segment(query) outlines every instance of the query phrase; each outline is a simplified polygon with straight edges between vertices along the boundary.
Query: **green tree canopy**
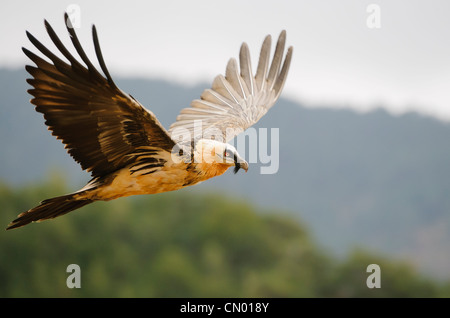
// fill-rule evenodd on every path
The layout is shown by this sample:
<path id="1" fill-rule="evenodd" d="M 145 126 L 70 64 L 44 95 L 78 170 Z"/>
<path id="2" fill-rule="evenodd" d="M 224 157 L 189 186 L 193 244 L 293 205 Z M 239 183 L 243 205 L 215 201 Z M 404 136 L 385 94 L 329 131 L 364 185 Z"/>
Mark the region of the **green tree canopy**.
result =
<path id="1" fill-rule="evenodd" d="M 262 209 L 217 193 L 200 194 L 195 191 L 177 191 L 179 192 L 120 199 L 113 202 L 96 203 L 62 217 L 10 231 L 0 233 L 0 297 L 398 297 L 425 297 L 448 296 L 449 287 L 421 276 L 408 264 L 360 251 L 343 260 L 330 255 L 313 241 L 305 226 L 282 211 Z M 14 189 L 4 184 L 0 185 L 1 224 L 4 228 L 18 213 L 26 210 L 49 196 L 62 194 L 66 189 L 63 181 L 57 177 L 45 184 Z M 382 288 L 375 290 L 366 287 L 366 266 L 372 263 L 380 264 L 382 272 Z M 81 269 L 81 289 L 70 289 L 65 285 L 68 274 L 65 270 L 69 264 L 78 264 Z"/>

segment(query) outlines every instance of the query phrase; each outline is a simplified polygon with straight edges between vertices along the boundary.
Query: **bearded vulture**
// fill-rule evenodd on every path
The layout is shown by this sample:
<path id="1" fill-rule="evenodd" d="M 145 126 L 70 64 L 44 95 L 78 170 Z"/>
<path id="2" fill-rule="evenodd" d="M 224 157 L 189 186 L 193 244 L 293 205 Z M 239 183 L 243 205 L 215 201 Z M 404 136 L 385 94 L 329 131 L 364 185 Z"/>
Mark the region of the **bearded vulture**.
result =
<path id="1" fill-rule="evenodd" d="M 81 61 L 73 56 L 62 43 L 48 22 L 44 21 L 49 37 L 67 61 L 58 57 L 27 31 L 27 36 L 31 42 L 49 61 L 23 47 L 23 51 L 37 66 L 26 65 L 26 69 L 32 77 L 26 80 L 34 88 L 27 90 L 33 97 L 31 101 L 37 111 L 43 114 L 46 124 L 56 138 L 61 140 L 69 153 L 82 169 L 91 173 L 92 179 L 81 189 L 73 193 L 45 200 L 35 207 L 22 213 L 8 225 L 7 229 L 17 228 L 32 222 L 54 218 L 99 200 L 107 201 L 126 196 L 158 193 L 180 189 L 222 174 L 230 167 L 234 167 L 235 174 L 240 168 L 248 171 L 248 164 L 228 142 L 238 134 L 254 124 L 272 107 L 279 97 L 287 77 L 293 51 L 289 46 L 283 62 L 286 32 L 281 31 L 273 57 L 270 63 L 271 36 L 267 36 L 263 42 L 255 76 L 252 71 L 248 46 L 243 42 L 239 56 L 239 66 L 233 57 L 227 64 L 225 75 L 218 75 L 213 81 L 211 88 L 204 90 L 199 99 L 192 101 L 189 107 L 182 109 L 175 122 L 166 130 L 151 111 L 142 106 L 137 100 L 117 87 L 106 66 L 102 55 L 95 25 L 92 29 L 95 52 L 104 76 L 93 65 L 83 49 L 66 13 L 64 17 L 70 38 Z"/>

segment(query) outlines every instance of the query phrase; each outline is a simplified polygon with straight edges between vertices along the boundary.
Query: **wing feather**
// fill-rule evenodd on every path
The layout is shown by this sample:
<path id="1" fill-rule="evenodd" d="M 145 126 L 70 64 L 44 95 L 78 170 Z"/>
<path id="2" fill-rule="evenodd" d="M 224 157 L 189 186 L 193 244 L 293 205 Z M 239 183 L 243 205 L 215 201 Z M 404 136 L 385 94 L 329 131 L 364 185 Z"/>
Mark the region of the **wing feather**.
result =
<path id="1" fill-rule="evenodd" d="M 190 132 L 193 139 L 202 138 L 206 131 L 212 128 L 221 130 L 224 140 L 228 141 L 238 134 L 256 123 L 274 104 L 280 95 L 287 77 L 294 48 L 289 47 L 283 62 L 286 39 L 286 32 L 282 31 L 278 39 L 273 57 L 270 64 L 271 38 L 270 34 L 264 39 L 261 49 L 256 74 L 253 76 L 249 50 L 247 44 L 243 43 L 239 53 L 239 66 L 234 58 L 230 59 L 226 67 L 225 76 L 221 75 L 216 76 L 210 89 L 206 89 L 201 95 L 200 99 L 192 101 L 190 107 L 183 109 L 177 117 L 177 121 L 170 126 L 169 133 L 173 133 L 177 128 L 184 128 Z M 201 129 L 196 129 L 196 121 L 201 121 Z"/>
<path id="2" fill-rule="evenodd" d="M 244 88 L 244 84 L 241 79 L 238 68 L 237 61 L 233 58 L 229 60 L 229 61 L 226 68 L 226 73 L 225 78 L 228 83 L 233 87 L 234 91 L 235 92 L 239 95 L 240 99 L 245 99 L 248 94 L 248 89 L 246 94 L 246 89 Z"/>
<path id="3" fill-rule="evenodd" d="M 210 107 L 217 108 L 221 109 L 222 107 L 221 106 L 227 106 L 230 108 L 233 108 L 233 101 L 232 101 L 224 96 L 215 91 L 211 89 L 205 89 L 201 96 L 201 101 L 208 102 L 210 102 Z M 199 100 L 196 100 L 192 102 L 195 102 Z M 219 104 L 220 106 L 214 104 Z"/>
<path id="4" fill-rule="evenodd" d="M 273 86 L 273 85 L 277 77 L 278 77 L 281 64 L 283 58 L 283 54 L 285 45 L 286 37 L 286 32 L 282 31 L 278 39 L 274 55 L 269 71 L 267 79 L 268 85 L 272 90 Z"/>
<path id="5" fill-rule="evenodd" d="M 262 45 L 259 58 L 257 70 L 255 77 L 256 87 L 257 85 L 257 90 L 261 90 L 261 92 L 264 88 L 265 80 L 267 76 L 267 73 L 270 61 L 271 41 L 271 36 L 267 35 Z"/>
<path id="6" fill-rule="evenodd" d="M 241 98 L 234 88 L 233 87 L 231 83 L 229 83 L 223 75 L 218 75 L 214 80 L 211 88 L 219 94 L 231 100 L 236 104 L 239 104 Z"/>
<path id="7" fill-rule="evenodd" d="M 119 89 L 112 79 L 102 56 L 95 26 L 93 28 L 93 40 L 98 61 L 105 77 L 96 69 L 85 53 L 73 28 L 66 24 L 72 43 L 85 66 L 74 57 L 62 43 L 48 22 L 45 21 L 46 30 L 56 47 L 69 63 L 59 58 L 27 31 L 27 35 L 31 43 L 52 62 L 47 61 L 25 48 L 22 51 L 35 63 L 36 67 L 27 65 L 26 69 L 32 77 L 26 81 L 34 88 L 27 90 L 34 97 L 31 101 L 36 107 L 36 111 L 43 114 L 47 125 L 54 135 L 63 142 L 70 155 L 86 170 L 91 172 L 94 177 L 100 177 L 140 160 L 145 157 L 144 163 L 156 166 L 164 164 L 160 159 L 150 159 L 160 151 L 171 151 L 175 144 L 153 113 L 146 109 L 132 97 Z M 64 21 L 69 21 L 66 13 Z"/>
<path id="8" fill-rule="evenodd" d="M 240 54 L 240 70 L 243 81 L 244 82 L 247 89 L 247 95 L 251 97 L 254 93 L 254 89 L 255 91 L 254 85 L 253 74 L 251 64 L 250 54 L 248 46 L 246 43 L 243 43 L 241 47 Z"/>

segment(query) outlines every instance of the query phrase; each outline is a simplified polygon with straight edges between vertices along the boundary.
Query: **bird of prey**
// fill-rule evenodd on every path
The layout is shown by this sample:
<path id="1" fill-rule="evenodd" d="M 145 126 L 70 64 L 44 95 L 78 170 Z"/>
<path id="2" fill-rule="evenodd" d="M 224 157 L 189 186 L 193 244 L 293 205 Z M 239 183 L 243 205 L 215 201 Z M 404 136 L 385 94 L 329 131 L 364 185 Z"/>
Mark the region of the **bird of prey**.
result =
<path id="1" fill-rule="evenodd" d="M 235 173 L 241 168 L 248 171 L 248 164 L 228 142 L 238 134 L 254 124 L 272 107 L 279 97 L 286 80 L 294 48 L 289 47 L 285 56 L 286 31 L 281 31 L 273 56 L 270 62 L 271 40 L 270 34 L 264 39 L 255 75 L 252 70 L 248 46 L 243 42 L 239 56 L 239 66 L 233 57 L 227 64 L 225 75 L 218 75 L 213 81 L 211 88 L 204 90 L 199 99 L 192 101 L 189 107 L 183 109 L 168 130 L 163 127 L 153 113 L 140 104 L 137 100 L 117 87 L 106 66 L 101 52 L 95 24 L 92 29 L 95 52 L 104 76 L 94 66 L 83 49 L 66 13 L 64 17 L 71 41 L 81 61 L 74 57 L 64 45 L 46 20 L 45 25 L 48 34 L 54 44 L 67 61 L 62 59 L 53 53 L 27 31 L 27 36 L 31 42 L 48 60 L 44 59 L 23 47 L 23 51 L 37 66 L 26 65 L 26 69 L 32 77 L 26 80 L 34 88 L 27 90 L 33 97 L 31 101 L 37 112 L 42 113 L 49 130 L 64 143 L 68 152 L 82 169 L 91 173 L 92 179 L 81 189 L 73 193 L 45 200 L 35 207 L 22 213 L 8 225 L 7 229 L 17 228 L 32 222 L 54 218 L 99 200 L 107 201 L 126 196 L 158 193 L 180 189 L 222 174 L 230 167 L 234 167 Z"/>

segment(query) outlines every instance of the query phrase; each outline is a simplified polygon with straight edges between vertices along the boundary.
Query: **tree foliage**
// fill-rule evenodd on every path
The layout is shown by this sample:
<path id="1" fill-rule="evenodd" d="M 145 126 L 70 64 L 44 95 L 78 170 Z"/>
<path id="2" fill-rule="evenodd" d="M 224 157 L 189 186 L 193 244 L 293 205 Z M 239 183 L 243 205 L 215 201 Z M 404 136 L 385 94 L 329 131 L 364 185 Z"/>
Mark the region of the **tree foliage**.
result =
<path id="1" fill-rule="evenodd" d="M 0 233 L 0 297 L 424 297 L 449 296 L 449 286 L 421 277 L 410 265 L 364 252 L 360 250 L 341 261 L 330 255 L 313 241 L 305 226 L 283 212 L 265 210 L 217 193 L 200 194 L 194 191 L 184 191 L 120 199 L 113 202 L 98 202 L 59 218 Z M 45 198 L 62 194 L 66 188 L 62 180 L 55 178 L 45 184 L 14 189 L 0 183 L 1 224 L 4 228 L 18 213 L 26 210 Z M 366 266 L 377 262 L 382 270 L 382 288 L 375 290 L 366 287 Z M 69 289 L 66 284 L 67 275 L 66 269 L 69 264 L 78 264 L 81 269 L 81 289 Z"/>

